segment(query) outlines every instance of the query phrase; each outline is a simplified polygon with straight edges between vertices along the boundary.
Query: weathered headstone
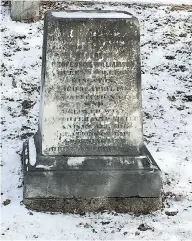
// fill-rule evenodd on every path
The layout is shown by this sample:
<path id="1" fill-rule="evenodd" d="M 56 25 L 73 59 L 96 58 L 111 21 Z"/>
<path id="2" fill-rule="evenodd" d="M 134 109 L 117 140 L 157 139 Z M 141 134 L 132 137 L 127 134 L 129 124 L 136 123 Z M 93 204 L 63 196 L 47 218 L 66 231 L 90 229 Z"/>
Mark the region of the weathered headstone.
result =
<path id="1" fill-rule="evenodd" d="M 40 0 L 11 0 L 11 16 L 12 20 L 19 21 L 29 21 L 38 20 L 39 16 L 39 10 Z"/>
<path id="2" fill-rule="evenodd" d="M 48 11 L 45 16 L 41 97 L 40 119 L 39 130 L 35 137 L 24 144 L 23 158 L 24 166 L 24 203 L 31 208 L 41 210 L 54 210 L 76 212 L 106 209 L 121 211 L 146 211 L 158 209 L 161 204 L 161 180 L 159 168 L 144 145 L 142 129 L 141 92 L 139 26 L 138 20 L 127 12 L 103 11 L 70 11 L 64 12 Z"/>

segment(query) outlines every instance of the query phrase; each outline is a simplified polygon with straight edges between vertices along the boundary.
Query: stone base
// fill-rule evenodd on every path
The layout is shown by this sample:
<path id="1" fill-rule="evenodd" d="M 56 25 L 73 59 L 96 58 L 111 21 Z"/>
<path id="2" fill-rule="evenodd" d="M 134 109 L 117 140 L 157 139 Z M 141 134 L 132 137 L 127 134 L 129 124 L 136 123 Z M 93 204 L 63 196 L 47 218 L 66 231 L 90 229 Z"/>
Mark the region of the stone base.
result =
<path id="1" fill-rule="evenodd" d="M 161 190 L 162 186 L 161 177 L 161 173 L 159 168 L 145 146 L 143 148 L 140 155 L 136 156 L 83 156 L 79 157 L 59 156 L 43 156 L 37 152 L 36 159 L 29 153 L 34 151 L 35 146 L 32 146 L 28 141 L 24 145 L 22 158 L 24 174 L 24 202 L 28 208 L 43 211 L 53 211 L 74 212 L 78 213 L 88 211 L 114 210 L 120 212 L 139 212 L 143 213 L 156 210 L 161 207 Z"/>
<path id="2" fill-rule="evenodd" d="M 24 203 L 26 207 L 32 210 L 51 212 L 57 212 L 70 213 L 81 214 L 87 212 L 94 212 L 113 211 L 121 213 L 130 213 L 147 214 L 151 212 L 151 211 L 155 211 L 162 208 L 162 198 L 83 198 L 79 199 L 75 198 L 70 199 L 66 198 L 64 199 L 24 199 Z"/>

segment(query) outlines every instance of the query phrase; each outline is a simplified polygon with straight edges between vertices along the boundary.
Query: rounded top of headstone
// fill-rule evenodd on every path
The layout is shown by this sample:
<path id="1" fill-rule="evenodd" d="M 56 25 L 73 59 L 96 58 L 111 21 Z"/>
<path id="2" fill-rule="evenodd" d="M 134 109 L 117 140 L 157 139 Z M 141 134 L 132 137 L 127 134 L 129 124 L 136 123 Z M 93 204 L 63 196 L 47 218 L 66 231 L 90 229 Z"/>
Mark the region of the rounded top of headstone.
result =
<path id="1" fill-rule="evenodd" d="M 70 11 L 47 11 L 46 14 L 51 15 L 56 18 L 73 19 L 131 19 L 135 17 L 130 13 L 124 11 L 120 11 L 102 10 L 72 10 Z"/>

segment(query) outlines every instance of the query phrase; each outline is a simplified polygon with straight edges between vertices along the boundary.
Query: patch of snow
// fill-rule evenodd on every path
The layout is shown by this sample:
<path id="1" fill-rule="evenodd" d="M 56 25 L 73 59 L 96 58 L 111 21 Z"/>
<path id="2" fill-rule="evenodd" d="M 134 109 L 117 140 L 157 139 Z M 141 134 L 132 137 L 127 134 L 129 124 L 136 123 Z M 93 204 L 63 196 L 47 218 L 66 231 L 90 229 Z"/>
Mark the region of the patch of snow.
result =
<path id="1" fill-rule="evenodd" d="M 137 163 L 139 169 L 143 169 L 143 167 L 144 169 L 143 164 L 141 160 L 138 160 Z"/>
<path id="2" fill-rule="evenodd" d="M 69 157 L 68 161 L 67 162 L 68 165 L 71 166 L 77 166 L 82 165 L 85 160 L 85 157 Z"/>
<path id="3" fill-rule="evenodd" d="M 27 165 L 29 160 L 28 159 L 27 157 L 25 161 L 26 165 Z"/>
<path id="4" fill-rule="evenodd" d="M 86 2 L 90 2 L 101 3 L 99 2 L 108 3 L 120 3 L 135 4 L 133 3 L 138 4 L 168 4 L 166 5 L 170 4 L 181 5 L 181 4 L 192 5 L 191 0 L 84 0 Z M 81 0 L 76 0 L 76 2 L 78 2 L 83 1 Z M 71 0 L 66 0 L 69 1 Z"/>
<path id="5" fill-rule="evenodd" d="M 29 138 L 29 159 L 30 165 L 34 166 L 36 163 L 36 147 L 34 142 L 34 138 Z"/>
<path id="6" fill-rule="evenodd" d="M 128 165 L 132 163 L 133 162 L 128 159 L 122 158 L 120 156 L 120 162 L 121 164 L 125 164 Z M 111 162 L 112 164 L 112 161 Z"/>
<path id="7" fill-rule="evenodd" d="M 37 165 L 36 168 L 41 168 L 46 170 L 50 170 L 53 166 L 52 164 L 51 166 L 45 165 Z"/>
<path id="8" fill-rule="evenodd" d="M 58 11 L 60 12 L 52 12 L 52 16 L 59 18 L 111 18 L 123 18 L 127 19 L 128 18 L 132 18 L 132 15 L 128 14 L 130 13 L 126 13 L 112 12 L 113 13 L 107 12 L 104 13 L 100 12 L 94 12 L 90 13 L 82 12 L 77 11 L 77 12 L 64 12 Z"/>

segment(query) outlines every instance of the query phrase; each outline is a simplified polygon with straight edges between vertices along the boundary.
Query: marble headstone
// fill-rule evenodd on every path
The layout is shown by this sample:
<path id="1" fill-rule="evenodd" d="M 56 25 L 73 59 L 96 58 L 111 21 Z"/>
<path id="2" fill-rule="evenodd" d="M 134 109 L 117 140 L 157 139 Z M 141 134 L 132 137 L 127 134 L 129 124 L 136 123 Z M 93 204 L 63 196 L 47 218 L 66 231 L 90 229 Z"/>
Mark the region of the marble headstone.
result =
<path id="1" fill-rule="evenodd" d="M 89 13 L 81 12 L 77 13 L 53 12 L 48 15 L 48 25 L 46 33 L 45 53 L 46 57 L 45 66 L 45 77 L 43 85 L 44 93 L 42 104 L 42 111 L 41 126 L 43 139 L 42 140 L 42 155 L 125 155 L 138 154 L 143 142 L 141 112 L 140 89 L 139 36 L 139 29 L 135 26 L 134 22 L 130 23 L 131 15 L 124 13 Z"/>
<path id="2" fill-rule="evenodd" d="M 135 197 L 158 201 L 161 194 L 161 183 L 160 170 L 153 159 L 143 142 L 141 95 L 140 46 L 140 37 L 138 20 L 128 12 L 105 11 L 48 11 L 45 16 L 43 51 L 41 95 L 39 126 L 38 133 L 24 145 L 23 157 L 24 167 L 24 200 L 29 207 L 47 210 L 48 205 L 44 205 L 38 200 L 43 200 L 47 203 L 51 201 L 55 210 L 73 211 L 75 205 L 81 206 L 89 199 L 102 202 L 102 208 L 113 209 L 120 204 L 114 204 L 115 198 L 123 198 L 128 201 Z M 98 203 L 84 209 L 92 211 L 97 210 Z M 59 199 L 62 204 L 58 209 L 55 199 Z M 30 149 L 36 152 L 34 161 L 34 155 L 30 154 Z M 153 205 L 149 202 L 148 208 Z M 128 211 L 134 209 L 129 207 Z"/>

